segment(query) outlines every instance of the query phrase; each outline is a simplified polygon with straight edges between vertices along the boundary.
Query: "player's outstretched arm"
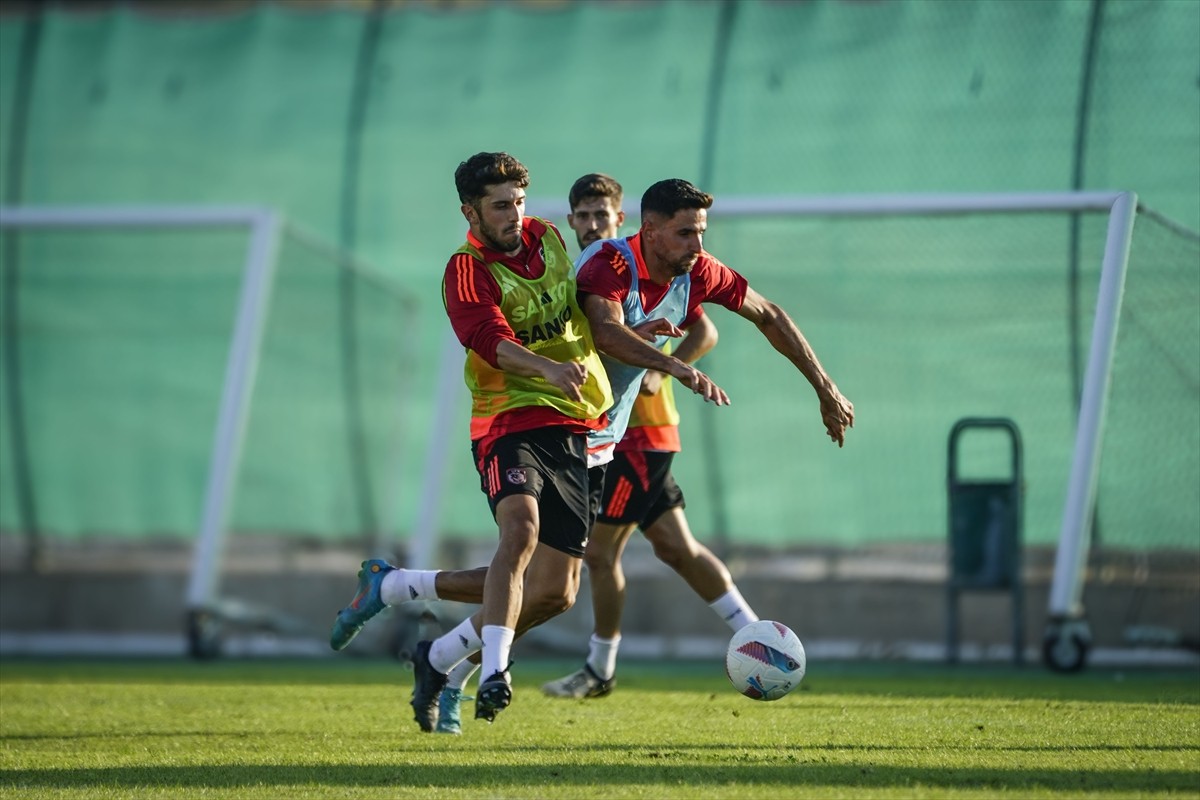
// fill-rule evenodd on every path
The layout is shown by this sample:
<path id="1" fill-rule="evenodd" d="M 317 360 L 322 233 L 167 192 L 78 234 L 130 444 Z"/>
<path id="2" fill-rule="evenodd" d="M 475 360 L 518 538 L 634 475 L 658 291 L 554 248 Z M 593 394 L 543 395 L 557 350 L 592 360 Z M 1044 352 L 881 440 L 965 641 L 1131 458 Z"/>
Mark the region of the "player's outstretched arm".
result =
<path id="1" fill-rule="evenodd" d="M 718 340 L 718 329 L 707 314 L 701 314 L 685 330 L 685 336 L 675 349 L 673 355 L 688 364 L 693 364 L 700 358 L 714 348 Z"/>
<path id="2" fill-rule="evenodd" d="M 625 325 L 620 303 L 592 294 L 581 294 L 583 310 L 588 318 L 596 347 L 609 356 L 630 365 L 659 371 L 674 377 L 682 384 L 708 401 L 720 405 L 726 405 L 730 402 L 727 394 L 706 375 L 675 357 L 664 354 Z"/>
<path id="3" fill-rule="evenodd" d="M 702 314 L 684 330 L 685 335 L 682 341 L 675 349 L 673 355 L 688 364 L 693 364 L 715 346 L 718 340 L 718 331 L 708 314 Z M 648 370 L 643 378 L 639 394 L 650 396 L 660 391 L 664 374 L 655 370 Z"/>
<path id="4" fill-rule="evenodd" d="M 738 313 L 755 324 L 775 349 L 789 359 L 812 385 L 819 398 L 822 418 L 829 436 L 839 447 L 843 446 L 846 430 L 853 426 L 854 418 L 853 404 L 841 394 L 837 387 L 821 365 L 815 353 L 795 323 L 783 309 L 766 299 L 752 288 L 748 287 L 745 299 Z"/>
<path id="5" fill-rule="evenodd" d="M 542 377 L 550 384 L 558 388 L 571 400 L 578 401 L 582 397 L 581 388 L 587 377 L 587 369 L 583 364 L 574 361 L 557 362 L 535 353 L 519 344 L 507 339 L 500 342 L 496 349 L 497 364 L 504 371 L 527 377 Z"/>

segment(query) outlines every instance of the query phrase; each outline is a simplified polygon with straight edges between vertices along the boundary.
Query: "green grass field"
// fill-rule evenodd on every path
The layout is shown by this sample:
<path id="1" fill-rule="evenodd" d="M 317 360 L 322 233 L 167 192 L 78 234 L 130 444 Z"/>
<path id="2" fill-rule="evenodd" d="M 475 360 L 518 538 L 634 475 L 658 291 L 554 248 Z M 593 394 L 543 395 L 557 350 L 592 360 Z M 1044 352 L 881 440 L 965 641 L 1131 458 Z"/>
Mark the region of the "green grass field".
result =
<path id="1" fill-rule="evenodd" d="M 514 704 L 491 725 L 466 719 L 463 737 L 419 733 L 406 706 L 412 675 L 395 662 L 343 658 L 313 661 L 0 661 L 0 794 L 5 798 L 201 797 L 206 798 L 679 798 L 1200 797 L 1200 672 L 1102 670 L 1064 677 L 1041 670 L 896 664 L 812 664 L 802 689 L 775 703 L 758 703 L 735 694 L 717 664 L 624 665 L 615 695 L 601 700 L 568 701 L 543 698 L 536 686 L 576 666 L 566 662 L 518 663 Z"/>

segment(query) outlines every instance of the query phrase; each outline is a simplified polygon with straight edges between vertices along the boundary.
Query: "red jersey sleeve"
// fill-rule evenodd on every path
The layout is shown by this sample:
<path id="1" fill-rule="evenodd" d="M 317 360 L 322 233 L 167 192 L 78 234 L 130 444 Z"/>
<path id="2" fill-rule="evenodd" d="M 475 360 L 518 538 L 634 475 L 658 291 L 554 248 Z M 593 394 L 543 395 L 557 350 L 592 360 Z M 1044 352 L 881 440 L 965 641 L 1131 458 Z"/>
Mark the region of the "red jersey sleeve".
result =
<path id="1" fill-rule="evenodd" d="M 496 359 L 496 351 L 500 342 L 507 339 L 519 345 L 520 343 L 500 309 L 501 294 L 498 284 L 483 263 L 464 253 L 456 253 L 448 262 L 444 276 L 443 289 L 447 313 L 456 336 L 464 346 L 474 351 L 494 367 L 499 368 Z"/>
<path id="2" fill-rule="evenodd" d="M 686 329 L 694 323 L 701 317 L 705 315 L 704 308 L 700 305 L 691 306 L 689 303 L 689 309 L 687 315 L 679 327 L 683 329 Z"/>
<path id="3" fill-rule="evenodd" d="M 580 267 L 577 277 L 577 289 L 579 293 L 594 294 L 621 304 L 628 293 L 631 283 L 629 270 L 633 268 L 617 248 L 606 244 Z"/>
<path id="4" fill-rule="evenodd" d="M 706 252 L 703 252 L 692 270 L 692 280 L 687 320 L 694 321 L 692 310 L 701 303 L 715 303 L 735 312 L 739 310 L 744 302 L 749 282 L 742 276 Z"/>

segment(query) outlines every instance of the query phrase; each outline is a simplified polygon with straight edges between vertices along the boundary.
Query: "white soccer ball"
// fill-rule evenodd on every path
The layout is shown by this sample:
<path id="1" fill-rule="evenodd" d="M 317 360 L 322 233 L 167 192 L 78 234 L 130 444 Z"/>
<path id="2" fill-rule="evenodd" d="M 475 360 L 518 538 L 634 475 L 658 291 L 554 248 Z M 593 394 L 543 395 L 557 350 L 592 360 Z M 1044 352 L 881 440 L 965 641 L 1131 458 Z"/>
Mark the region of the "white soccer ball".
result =
<path id="1" fill-rule="evenodd" d="M 776 621 L 761 620 L 745 626 L 735 633 L 730 642 L 726 656 L 726 672 L 733 686 L 742 694 L 756 700 L 772 701 L 783 697 L 799 685 L 806 672 L 806 658 L 803 646 L 796 634 L 786 626 Z"/>

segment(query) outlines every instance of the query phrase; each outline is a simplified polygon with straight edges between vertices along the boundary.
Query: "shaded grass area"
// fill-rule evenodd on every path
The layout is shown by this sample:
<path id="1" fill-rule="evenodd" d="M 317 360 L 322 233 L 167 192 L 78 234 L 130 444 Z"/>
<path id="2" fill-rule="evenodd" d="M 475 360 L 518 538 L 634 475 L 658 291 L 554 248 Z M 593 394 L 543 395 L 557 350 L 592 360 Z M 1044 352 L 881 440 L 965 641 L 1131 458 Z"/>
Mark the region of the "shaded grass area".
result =
<path id="1" fill-rule="evenodd" d="M 6 796 L 71 798 L 152 797 L 695 798 L 826 797 L 1200 797 L 1200 675 L 1195 672 L 1095 671 L 1076 676 L 992 667 L 952 668 L 905 664 L 815 664 L 800 690 L 776 703 L 756 703 L 734 693 L 713 663 L 625 664 L 613 697 L 570 702 L 543 698 L 536 686 L 577 666 L 563 661 L 518 664 L 514 705 L 490 725 L 465 718 L 463 737 L 420 734 L 407 706 L 412 675 L 395 662 L 342 658 L 323 661 L 0 661 L 0 789 Z"/>

